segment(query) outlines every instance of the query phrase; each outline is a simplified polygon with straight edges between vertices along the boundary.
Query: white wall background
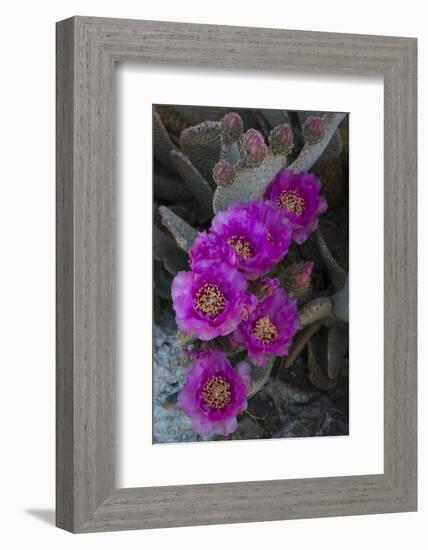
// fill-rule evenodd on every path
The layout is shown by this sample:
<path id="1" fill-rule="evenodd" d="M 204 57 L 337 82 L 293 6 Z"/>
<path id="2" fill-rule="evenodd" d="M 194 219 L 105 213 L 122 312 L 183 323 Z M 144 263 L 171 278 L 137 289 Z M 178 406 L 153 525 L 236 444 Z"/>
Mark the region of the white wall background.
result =
<path id="1" fill-rule="evenodd" d="M 314 30 L 415 36 L 419 37 L 419 63 L 420 191 L 420 249 L 424 246 L 424 235 L 428 228 L 425 213 L 428 197 L 426 186 L 427 163 L 424 157 L 428 144 L 427 66 L 428 35 L 422 1 L 414 0 L 403 2 L 360 0 L 354 2 L 307 0 L 303 3 L 268 0 L 261 2 L 218 0 L 210 3 L 197 0 L 139 2 L 128 0 L 15 1 L 3 5 L 0 36 L 2 57 L 0 117 L 1 162 L 0 231 L 1 246 L 0 287 L 0 347 L 2 376 L 0 388 L 0 457 L 1 469 L 0 516 L 1 520 L 0 543 L 3 548 L 84 549 L 135 548 L 217 549 L 238 546 L 253 549 L 263 546 L 342 549 L 353 550 L 380 545 L 391 550 L 407 547 L 422 548 L 426 539 L 428 483 L 426 469 L 420 468 L 420 509 L 418 513 L 393 515 L 323 519 L 257 524 L 188 528 L 140 532 L 112 533 L 74 536 L 53 528 L 54 484 L 54 92 L 54 22 L 74 14 Z M 428 377 L 424 368 L 428 360 L 427 350 L 421 346 L 419 387 L 420 401 L 420 465 L 428 463 L 427 427 L 428 405 L 424 397 L 428 388 Z M 420 251 L 420 281 L 426 281 L 428 274 L 427 255 Z M 421 338 L 428 328 L 427 315 L 421 306 Z M 419 295 L 423 305 L 427 299 L 427 285 L 421 284 Z"/>

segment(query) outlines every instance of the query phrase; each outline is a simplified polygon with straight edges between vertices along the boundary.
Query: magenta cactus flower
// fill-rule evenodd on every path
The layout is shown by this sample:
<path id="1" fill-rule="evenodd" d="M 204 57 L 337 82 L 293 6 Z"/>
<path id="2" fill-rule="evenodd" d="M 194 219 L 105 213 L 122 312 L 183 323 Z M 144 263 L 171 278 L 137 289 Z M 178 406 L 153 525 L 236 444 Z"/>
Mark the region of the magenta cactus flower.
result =
<path id="1" fill-rule="evenodd" d="M 315 230 L 318 224 L 318 218 L 327 208 L 327 203 L 324 197 L 320 195 L 320 190 L 321 184 L 314 174 L 307 172 L 296 173 L 286 170 L 278 173 L 266 189 L 264 196 L 280 209 L 284 216 L 290 221 L 293 231 L 292 239 L 299 244 L 303 243 L 308 237 L 311 232 Z"/>
<path id="2" fill-rule="evenodd" d="M 265 299 L 261 299 L 246 319 L 242 321 L 232 336 L 233 341 L 242 344 L 247 350 L 249 357 L 255 365 L 264 365 L 269 355 L 284 356 L 288 354 L 289 347 L 295 334 L 300 326 L 295 300 L 290 299 L 282 289 L 276 287 Z"/>
<path id="3" fill-rule="evenodd" d="M 214 236 L 217 247 L 230 263 L 236 264 L 231 258 L 231 254 L 235 254 L 237 268 L 244 272 L 249 279 L 253 280 L 265 274 L 279 261 L 283 258 L 287 251 L 291 242 L 292 230 L 288 220 L 284 218 L 277 208 L 262 199 L 248 202 L 237 204 L 224 211 L 220 212 L 213 218 L 210 233 Z"/>
<path id="4" fill-rule="evenodd" d="M 178 396 L 178 405 L 192 421 L 193 428 L 202 436 L 217 434 L 225 436 L 235 431 L 237 427 L 237 416 L 247 408 L 247 394 L 251 383 L 250 368 L 247 363 L 242 362 L 233 368 L 222 350 L 210 349 L 195 362 L 187 375 L 186 383 Z"/>
<path id="5" fill-rule="evenodd" d="M 189 251 L 189 264 L 192 269 L 197 267 L 198 263 L 205 260 L 221 260 L 226 261 L 232 266 L 237 266 L 237 261 L 236 252 L 229 246 L 227 244 L 219 248 L 221 244 L 212 233 L 209 233 L 205 232 L 199 232 L 192 246 Z"/>
<path id="6" fill-rule="evenodd" d="M 176 323 L 181 331 L 193 334 L 202 340 L 208 341 L 218 336 L 224 336 L 232 332 L 242 319 L 246 317 L 254 305 L 256 299 L 247 292 L 247 283 L 245 277 L 238 270 L 227 263 L 216 260 L 204 260 L 200 259 L 190 272 L 178 272 L 173 281 L 172 288 L 173 307 L 176 315 Z"/>
<path id="7" fill-rule="evenodd" d="M 292 226 L 288 219 L 284 217 L 280 211 L 269 202 L 261 198 L 256 200 L 245 203 L 241 206 L 248 214 L 252 218 L 262 223 L 267 228 L 267 237 L 268 245 L 265 249 L 267 255 L 272 263 L 269 265 L 269 269 L 276 263 L 283 259 L 288 250 L 292 240 Z"/>

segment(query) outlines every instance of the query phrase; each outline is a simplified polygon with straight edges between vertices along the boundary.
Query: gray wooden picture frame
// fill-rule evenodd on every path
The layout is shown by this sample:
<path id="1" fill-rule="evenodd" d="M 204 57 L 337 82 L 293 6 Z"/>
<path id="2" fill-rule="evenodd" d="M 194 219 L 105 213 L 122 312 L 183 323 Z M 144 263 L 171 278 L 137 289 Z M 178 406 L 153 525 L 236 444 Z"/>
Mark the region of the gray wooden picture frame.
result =
<path id="1" fill-rule="evenodd" d="M 74 17 L 57 23 L 57 401 L 56 492 L 57 526 L 73 532 L 83 532 L 245 522 L 346 515 L 412 511 L 417 509 L 416 265 L 417 75 L 417 39 L 283 30 L 80 17 Z M 344 74 L 379 75 L 384 78 L 384 224 L 385 269 L 384 274 L 384 473 L 375 475 L 119 489 L 114 486 L 115 451 L 114 408 L 115 384 L 115 330 L 114 321 L 115 269 L 114 94 L 114 71 L 116 62 L 213 67 L 265 71 L 334 72 Z"/>

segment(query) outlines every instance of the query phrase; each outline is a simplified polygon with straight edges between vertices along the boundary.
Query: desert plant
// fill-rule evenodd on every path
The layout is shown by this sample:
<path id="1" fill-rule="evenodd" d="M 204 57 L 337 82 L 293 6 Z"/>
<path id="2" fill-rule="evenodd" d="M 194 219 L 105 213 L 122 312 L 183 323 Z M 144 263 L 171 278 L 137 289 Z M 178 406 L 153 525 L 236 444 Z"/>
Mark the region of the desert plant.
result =
<path id="1" fill-rule="evenodd" d="M 348 322 L 347 245 L 347 199 L 346 154 L 341 133 L 347 131 L 347 119 L 344 113 L 315 114 L 261 110 L 235 110 L 170 106 L 156 106 L 153 113 L 154 161 L 154 215 L 155 301 L 170 299 L 173 276 L 187 268 L 187 256 L 199 235 L 210 227 L 211 219 L 220 212 L 228 212 L 237 204 L 251 204 L 263 197 L 269 185 L 280 173 L 317 175 L 322 184 L 322 191 L 329 205 L 327 212 L 304 232 L 295 236 L 283 258 L 272 265 L 268 275 L 279 281 L 280 288 L 297 303 L 300 328 L 285 356 L 270 356 L 262 368 L 250 362 L 248 398 L 252 398 L 266 383 L 275 371 L 293 366 L 298 358 L 304 356 L 309 370 L 309 379 L 317 389 L 330 392 L 337 382 L 347 355 Z M 233 365 L 240 359 L 244 340 L 232 343 L 220 332 L 212 336 L 212 344 L 226 353 Z M 178 337 L 184 348 L 193 354 L 208 348 L 206 343 L 180 331 Z M 322 346 L 314 344 L 322 329 L 327 334 Z M 255 278 L 252 289 L 256 295 L 258 277 L 250 275 L 250 279 Z"/>

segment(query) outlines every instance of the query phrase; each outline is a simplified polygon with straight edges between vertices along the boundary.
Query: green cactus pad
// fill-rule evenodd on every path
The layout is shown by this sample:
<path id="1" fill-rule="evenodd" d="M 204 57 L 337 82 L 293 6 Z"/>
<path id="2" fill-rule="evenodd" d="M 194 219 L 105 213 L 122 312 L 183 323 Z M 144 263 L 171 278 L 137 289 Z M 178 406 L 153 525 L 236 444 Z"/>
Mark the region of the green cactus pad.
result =
<path id="1" fill-rule="evenodd" d="M 164 126 L 168 132 L 178 137 L 181 133 L 189 124 L 185 117 L 181 114 L 179 106 L 169 105 L 156 105 L 156 110 L 160 117 L 162 121 Z"/>
<path id="2" fill-rule="evenodd" d="M 227 111 L 227 108 L 215 107 L 199 107 L 183 105 L 156 105 L 156 109 L 159 114 L 166 129 L 171 133 L 177 136 L 180 136 L 181 132 L 188 127 L 197 125 L 207 120 L 217 121 L 221 119 Z"/>
<path id="3" fill-rule="evenodd" d="M 163 263 L 164 267 L 170 274 L 175 275 L 178 271 L 185 270 L 188 266 L 186 254 L 178 247 L 174 240 L 164 233 L 155 225 L 153 227 L 153 255 L 155 259 Z"/>
<path id="4" fill-rule="evenodd" d="M 326 297 L 324 298 L 320 297 L 322 298 L 317 298 L 307 303 L 303 307 L 299 312 L 299 320 L 302 327 L 308 325 L 326 318 L 331 314 L 332 308 L 332 304 L 330 298 Z"/>
<path id="5" fill-rule="evenodd" d="M 189 209 L 181 204 L 176 203 L 176 204 L 169 205 L 169 209 L 179 217 L 186 221 L 190 226 L 194 226 L 197 224 L 196 213 L 197 208 L 194 207 Z"/>
<path id="6" fill-rule="evenodd" d="M 262 196 L 268 183 L 273 179 L 278 172 L 285 168 L 286 162 L 286 157 L 282 155 L 273 155 L 269 154 L 262 162 L 259 166 L 252 168 L 242 168 L 238 170 L 232 185 L 227 187 L 223 186 L 218 186 L 214 194 L 213 206 L 215 213 L 226 209 L 234 203 L 247 201 L 258 198 Z"/>
<path id="7" fill-rule="evenodd" d="M 206 121 L 219 121 L 227 113 L 229 109 L 222 107 L 218 107 L 200 106 L 196 107 L 183 105 L 184 106 L 176 106 L 180 113 L 187 121 L 187 126 L 193 126 L 198 125 Z"/>
<path id="8" fill-rule="evenodd" d="M 296 335 L 290 348 L 287 356 L 282 358 L 280 365 L 281 368 L 291 368 L 303 350 L 307 345 L 310 340 L 317 332 L 323 325 L 323 321 L 318 321 L 305 327 Z"/>
<path id="9" fill-rule="evenodd" d="M 308 360 L 309 378 L 312 384 L 317 388 L 323 391 L 331 390 L 335 385 L 335 381 L 331 380 L 326 373 L 325 359 L 326 359 L 320 348 L 320 340 L 316 346 L 312 341 L 308 341 Z"/>
<path id="10" fill-rule="evenodd" d="M 238 142 L 225 143 L 224 140 L 221 148 L 220 159 L 225 160 L 229 162 L 233 165 L 238 164 L 242 159 L 241 153 Z"/>
<path id="11" fill-rule="evenodd" d="M 171 150 L 175 150 L 176 148 L 162 122 L 161 118 L 155 109 L 153 109 L 153 136 L 155 157 L 159 160 L 162 165 L 167 168 L 172 168 L 169 154 Z"/>
<path id="12" fill-rule="evenodd" d="M 196 237 L 197 231 L 188 224 L 188 223 L 178 216 L 168 208 L 160 205 L 159 210 L 161 216 L 162 222 L 174 237 L 179 247 L 186 252 L 188 252 Z"/>
<path id="13" fill-rule="evenodd" d="M 217 122 L 206 121 L 198 125 L 188 128 L 181 133 L 180 140 L 180 146 L 182 150 L 205 179 L 208 182 L 213 185 L 212 173 L 214 166 L 220 157 L 221 145 L 221 124 Z"/>
<path id="14" fill-rule="evenodd" d="M 187 200 L 193 196 L 185 184 L 177 177 L 173 177 L 157 173 L 154 173 L 153 181 L 154 185 L 154 196 L 158 199 L 170 201 L 176 201 Z"/>
<path id="15" fill-rule="evenodd" d="M 314 233 L 315 238 L 318 248 L 328 272 L 334 289 L 337 291 L 343 288 L 347 280 L 347 274 L 342 268 L 336 261 L 330 251 L 320 230 L 318 228 Z"/>
<path id="16" fill-rule="evenodd" d="M 348 331 L 346 325 L 342 326 L 340 323 L 336 323 L 331 326 L 328 335 L 328 370 L 327 370 L 329 378 L 333 380 L 339 376 L 344 360 L 345 356 L 348 351 Z"/>
<path id="17" fill-rule="evenodd" d="M 190 191 L 197 201 L 200 207 L 198 215 L 199 221 L 205 221 L 212 216 L 212 210 L 213 192 L 211 187 L 185 154 L 179 151 L 171 151 L 170 159 L 177 173 L 180 175 L 189 191 Z"/>
<path id="18" fill-rule="evenodd" d="M 269 380 L 276 357 L 270 357 L 266 365 L 262 367 L 257 366 L 253 366 L 250 361 L 248 361 L 251 365 L 251 383 L 250 388 L 248 394 L 248 400 L 252 397 L 262 389 Z"/>
<path id="19" fill-rule="evenodd" d="M 338 127 L 330 141 L 328 145 L 324 151 L 320 160 L 324 163 L 333 162 L 331 161 L 336 161 L 342 152 L 343 146 L 340 130 Z"/>
<path id="20" fill-rule="evenodd" d="M 154 263 L 154 270 L 153 270 L 156 294 L 162 298 L 171 301 L 171 289 L 172 277 L 170 273 L 164 268 L 163 263 L 155 260 Z"/>
<path id="21" fill-rule="evenodd" d="M 349 288 L 348 277 L 347 277 L 343 288 L 332 297 L 333 310 L 333 314 L 340 320 L 346 323 L 350 322 L 349 321 Z"/>
<path id="22" fill-rule="evenodd" d="M 270 109 L 261 109 L 260 111 L 262 115 L 266 121 L 269 125 L 271 129 L 281 124 L 289 122 L 288 114 L 286 110 L 274 109 L 276 110 Z"/>
<path id="23" fill-rule="evenodd" d="M 325 123 L 324 136 L 319 142 L 312 144 L 305 144 L 297 159 L 288 167 L 295 172 L 307 171 L 310 170 L 324 152 L 334 135 L 339 125 L 346 116 L 346 113 L 328 113 L 325 117 Z"/>

